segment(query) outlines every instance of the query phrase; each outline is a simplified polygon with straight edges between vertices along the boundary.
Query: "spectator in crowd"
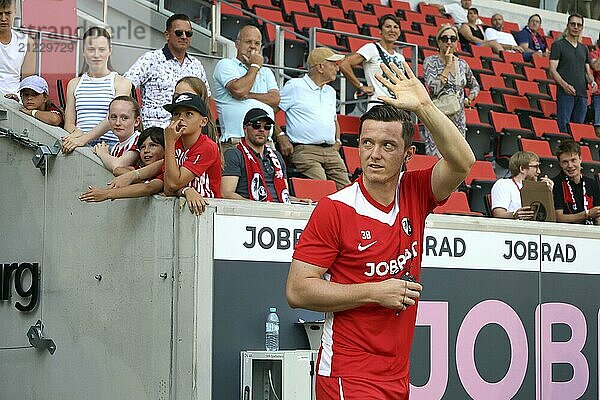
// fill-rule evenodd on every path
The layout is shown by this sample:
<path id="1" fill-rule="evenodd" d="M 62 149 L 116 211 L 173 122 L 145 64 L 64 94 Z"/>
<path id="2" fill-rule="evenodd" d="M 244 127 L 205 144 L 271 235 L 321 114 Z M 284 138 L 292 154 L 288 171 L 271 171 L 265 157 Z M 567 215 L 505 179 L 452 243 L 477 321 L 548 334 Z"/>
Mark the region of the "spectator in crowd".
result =
<path id="1" fill-rule="evenodd" d="M 143 130 L 138 137 L 136 145 L 140 155 L 138 164 L 134 166 L 120 167 L 114 169 L 113 173 L 116 177 L 127 173 L 131 171 L 135 171 L 157 162 L 162 168 L 162 164 L 164 157 L 164 129 L 159 127 L 151 127 Z M 160 173 L 158 168 L 156 175 Z"/>
<path id="2" fill-rule="evenodd" d="M 22 80 L 19 85 L 19 91 L 23 106 L 21 107 L 20 111 L 33 117 L 47 124 L 62 127 L 64 123 L 64 115 L 63 110 L 52 102 L 48 97 L 49 93 L 48 85 L 45 79 L 37 75 L 31 75 Z M 15 94 L 6 94 L 5 97 L 19 102 L 19 97 Z"/>
<path id="3" fill-rule="evenodd" d="M 34 42 L 27 34 L 19 32 L 13 29 L 16 12 L 16 0 L 0 0 L 0 42 L 2 45 L 0 47 L 0 95 L 11 94 L 16 94 L 19 90 L 19 84 L 21 79 L 34 74 L 36 65 L 35 55 L 33 52 Z"/>
<path id="4" fill-rule="evenodd" d="M 109 102 L 117 96 L 131 95 L 131 82 L 114 71 L 110 63 L 110 55 L 112 51 L 110 35 L 103 27 L 91 27 L 83 36 L 84 73 L 79 77 L 73 78 L 68 82 L 65 116 L 65 130 L 70 134 L 63 139 L 62 146 L 63 153 L 70 153 L 77 147 L 88 145 L 93 146 L 103 141 L 111 147 L 117 143 L 118 139 L 114 133 L 110 131 L 110 125 L 107 118 Z"/>
<path id="5" fill-rule="evenodd" d="M 102 142 L 96 145 L 93 150 L 95 154 L 99 157 L 107 170 L 114 174 L 115 169 L 137 165 L 140 159 L 140 153 L 137 146 L 137 142 L 140 132 L 143 130 L 141 120 L 139 103 L 130 96 L 119 96 L 112 100 L 109 106 L 108 118 L 111 130 L 117 137 L 119 142 L 110 149 L 106 143 Z"/>
<path id="6" fill-rule="evenodd" d="M 243 120 L 244 130 L 244 136 L 235 148 L 228 149 L 225 153 L 225 166 L 221 183 L 221 189 L 224 198 L 285 203 L 290 203 L 290 198 L 288 190 L 285 163 L 280 153 L 266 145 L 267 140 L 274 121 L 264 109 L 254 108 L 247 112 Z"/>
<path id="7" fill-rule="evenodd" d="M 537 180 L 540 173 L 540 167 L 539 158 L 535 153 L 524 151 L 518 151 L 511 156 L 509 162 L 509 170 L 511 174 L 511 178 L 507 179 L 499 179 L 493 186 L 491 192 L 491 197 L 492 217 L 499 218 L 529 220 L 533 219 L 534 213 L 530 206 L 522 207 L 520 193 L 524 180 Z M 545 175 L 540 180 L 546 183 L 550 191 L 552 191 L 553 185 L 553 181 Z"/>
<path id="8" fill-rule="evenodd" d="M 172 122 L 165 130 L 165 145 L 164 174 L 158 176 L 164 181 L 164 191 L 166 195 L 184 195 L 188 187 L 193 188 L 203 197 L 221 197 L 220 185 L 221 181 L 221 161 L 217 144 L 201 132 L 208 121 L 208 112 L 205 104 L 199 96 L 193 93 L 182 93 L 173 99 L 172 103 L 164 106 L 172 115 Z"/>
<path id="9" fill-rule="evenodd" d="M 269 68 L 263 67 L 263 57 L 261 52 L 262 40 L 261 32 L 256 26 L 246 25 L 240 29 L 235 45 L 237 50 L 236 59 L 222 59 L 216 65 L 213 76 L 215 82 L 214 91 L 214 97 L 221 127 L 221 141 L 225 143 L 225 147 L 235 147 L 241 140 L 244 134 L 243 127 L 243 120 L 246 113 L 253 108 L 260 108 L 266 111 L 274 119 L 274 109 L 280 103 L 279 90 L 273 73 Z"/>
<path id="10" fill-rule="evenodd" d="M 540 34 L 541 22 L 541 16 L 538 14 L 534 14 L 529 17 L 527 25 L 520 31 L 514 35 L 516 41 L 521 48 L 523 48 L 523 57 L 525 61 L 531 61 L 534 56 L 549 57 L 549 50 L 547 46 L 546 40 L 542 34 Z"/>
<path id="11" fill-rule="evenodd" d="M 600 85 L 600 33 L 595 48 L 591 53 L 590 56 L 591 59 L 590 64 L 593 74 L 596 85 L 596 91 L 592 97 L 592 105 L 594 112 L 594 125 L 596 134 L 600 139 L 600 91 L 597 89 Z"/>
<path id="12" fill-rule="evenodd" d="M 204 67 L 200 61 L 187 53 L 191 45 L 193 32 L 189 17 L 184 14 L 174 14 L 167 19 L 164 35 L 166 42 L 163 48 L 145 53 L 134 63 L 124 75 L 137 87 L 141 87 L 142 101 L 142 121 L 145 126 L 155 126 L 166 127 L 170 121 L 170 114 L 164 110 L 163 106 L 171 101 L 175 86 L 179 79 L 189 76 L 197 77 L 203 81 L 206 87 L 207 96 L 211 96 L 210 90 Z"/>
<path id="13" fill-rule="evenodd" d="M 388 14 L 383 16 L 379 20 L 379 27 L 381 34 L 381 38 L 378 42 L 368 43 L 359 48 L 357 52 L 349 55 L 341 62 L 339 69 L 349 82 L 357 88 L 359 96 L 363 94 L 369 96 L 369 102 L 368 109 L 377 103 L 381 103 L 377 96 L 390 96 L 389 91 L 375 78 L 375 74 L 381 74 L 381 64 L 389 65 L 394 64 L 402 69 L 402 63 L 405 59 L 401 52 L 397 52 L 395 43 L 401 34 L 399 20 L 395 15 Z M 357 78 L 353 71 L 353 67 L 362 64 L 367 82 L 367 87 Z"/>
<path id="14" fill-rule="evenodd" d="M 561 132 L 567 133 L 568 122 L 583 123 L 587 112 L 587 84 L 591 83 L 592 94 L 596 93 L 598 86 L 591 73 L 589 52 L 586 46 L 580 43 L 584 22 L 583 17 L 577 14 L 569 15 L 564 37 L 553 42 L 551 49 L 549 72 L 557 84 L 557 121 Z"/>
<path id="15" fill-rule="evenodd" d="M 454 55 L 458 38 L 458 31 L 456 27 L 451 25 L 444 25 L 438 31 L 436 37 L 439 53 L 428 57 L 423 61 L 424 79 L 425 85 L 428 89 L 431 97 L 434 101 L 453 122 L 464 138 L 466 134 L 466 121 L 464 107 L 470 105 L 480 91 L 479 85 L 466 61 L 460 59 Z M 424 135 L 427 154 L 441 157 L 430 132 L 425 128 Z M 465 96 L 465 88 L 470 88 L 469 95 Z M 452 105 L 451 109 L 447 109 L 443 105 Z"/>
<path id="16" fill-rule="evenodd" d="M 553 179 L 554 183 L 553 193 L 557 222 L 574 223 L 593 225 L 591 224 L 600 225 L 600 189 L 598 183 L 595 179 L 589 178 L 583 175 L 581 169 L 581 152 L 580 145 L 576 142 L 572 140 L 565 140 L 557 148 L 556 153 L 562 172 Z"/>
<path id="17" fill-rule="evenodd" d="M 218 132 L 216 127 L 215 118 L 210 107 L 210 100 L 206 84 L 200 79 L 194 76 L 187 76 L 180 79 L 177 82 L 174 89 L 173 97 L 185 92 L 194 93 L 201 97 L 206 106 L 208 114 L 208 122 L 205 129 L 207 136 L 217 143 L 219 143 Z"/>
<path id="18" fill-rule="evenodd" d="M 467 175 L 475 159 L 470 147 L 453 124 L 433 105 L 423 86 L 405 63 L 406 78 L 394 64 L 391 71 L 386 67 L 381 67 L 391 81 L 385 83 L 395 94 L 395 98 L 383 97 L 386 105 L 373 107 L 361 117 L 359 151 L 363 173 L 352 185 L 322 199 L 313 212 L 295 249 L 287 280 L 286 295 L 289 305 L 326 313 L 321 346 L 316 367 L 316 397 L 320 399 L 408 399 L 410 388 L 409 360 L 420 294 L 423 288 L 420 283 L 425 219 L 434 208 L 451 194 Z M 401 172 L 404 161 L 415 153 L 411 144 L 413 132 L 410 116 L 404 110 L 414 112 L 431 130 L 444 158 L 426 170 Z"/>
<path id="19" fill-rule="evenodd" d="M 88 190 L 79 196 L 79 200 L 87 202 L 99 202 L 121 198 L 131 198 L 148 196 L 161 192 L 163 188 L 163 181 L 154 177 L 139 182 L 120 187 L 113 187 L 101 188 L 92 186 L 88 186 Z M 157 127 L 152 127 L 144 130 L 138 138 L 137 145 L 140 152 L 140 166 L 148 166 L 157 161 L 162 163 L 164 156 L 164 132 L 163 128 Z M 140 171 L 136 168 L 135 171 Z"/>
<path id="20" fill-rule="evenodd" d="M 281 101 L 279 107 L 286 112 L 286 132 L 276 136 L 283 155 L 290 157 L 291 161 L 299 172 L 309 178 L 322 180 L 329 179 L 335 181 L 338 189 L 349 184 L 348 172 L 339 152 L 341 146 L 339 125 L 336 118 L 336 91 L 328 84 L 336 79 L 340 61 L 344 59 L 343 55 L 337 54 L 328 48 L 321 47 L 312 50 L 307 59 L 308 72 L 304 77 L 290 79 L 283 87 L 281 93 Z"/>
<path id="21" fill-rule="evenodd" d="M 558 0 L 556 11 L 561 13 L 568 14 L 572 14 L 577 13 L 589 18 L 599 19 L 600 15 L 600 6 L 598 1 L 590 0 Z"/>
<path id="22" fill-rule="evenodd" d="M 504 50 L 511 50 L 516 52 L 523 53 L 524 49 L 522 47 L 518 46 L 512 33 L 504 32 L 503 31 L 504 20 L 502 14 L 496 13 L 491 17 L 491 21 L 492 27 L 487 28 L 485 31 L 485 40 L 489 41 L 493 40 L 502 46 Z"/>
<path id="23" fill-rule="evenodd" d="M 490 47 L 497 55 L 504 49 L 499 43 L 494 40 L 485 40 L 484 31 L 480 23 L 478 23 L 479 19 L 478 8 L 470 7 L 467 13 L 467 22 L 460 25 L 459 32 L 459 36 L 462 50 L 471 51 L 471 46 L 479 46 Z"/>
<path id="24" fill-rule="evenodd" d="M 450 15 L 454 21 L 457 27 L 468 22 L 468 17 L 467 15 L 468 11 L 472 6 L 472 0 L 461 0 L 459 5 L 458 2 L 452 2 L 446 5 L 429 3 L 429 5 L 437 7 L 442 13 Z"/>

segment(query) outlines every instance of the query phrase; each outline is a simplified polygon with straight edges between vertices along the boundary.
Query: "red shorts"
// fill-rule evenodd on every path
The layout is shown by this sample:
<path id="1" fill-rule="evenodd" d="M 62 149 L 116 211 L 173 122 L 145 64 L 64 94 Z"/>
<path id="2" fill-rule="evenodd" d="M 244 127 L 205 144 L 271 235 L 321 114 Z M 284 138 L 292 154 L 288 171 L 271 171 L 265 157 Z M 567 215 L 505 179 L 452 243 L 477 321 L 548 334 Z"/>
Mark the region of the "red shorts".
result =
<path id="1" fill-rule="evenodd" d="M 391 381 L 375 381 L 364 378 L 355 378 L 329 377 L 317 375 L 316 380 L 316 400 L 409 400 L 409 380 L 408 376 L 403 379 Z"/>

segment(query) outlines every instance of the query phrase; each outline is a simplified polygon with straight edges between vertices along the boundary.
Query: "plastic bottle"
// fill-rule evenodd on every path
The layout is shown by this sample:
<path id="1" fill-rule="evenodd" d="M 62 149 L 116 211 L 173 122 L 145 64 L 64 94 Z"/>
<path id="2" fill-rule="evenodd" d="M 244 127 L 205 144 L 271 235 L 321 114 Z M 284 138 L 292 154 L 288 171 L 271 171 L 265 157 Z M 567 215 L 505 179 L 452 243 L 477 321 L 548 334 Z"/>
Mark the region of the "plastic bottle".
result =
<path id="1" fill-rule="evenodd" d="M 279 318 L 276 312 L 276 307 L 271 307 L 266 321 L 265 338 L 265 345 L 266 351 L 279 351 Z"/>

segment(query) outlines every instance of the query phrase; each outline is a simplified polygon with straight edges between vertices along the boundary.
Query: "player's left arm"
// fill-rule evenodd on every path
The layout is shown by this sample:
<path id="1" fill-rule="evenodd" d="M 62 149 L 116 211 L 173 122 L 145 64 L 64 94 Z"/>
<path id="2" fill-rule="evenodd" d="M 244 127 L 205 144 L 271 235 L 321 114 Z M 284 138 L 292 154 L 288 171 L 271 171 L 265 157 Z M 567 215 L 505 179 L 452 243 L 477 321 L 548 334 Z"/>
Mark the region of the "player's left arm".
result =
<path id="1" fill-rule="evenodd" d="M 399 68 L 391 63 L 392 71 L 385 65 L 381 64 L 382 71 L 390 78 L 385 79 L 377 73 L 376 77 L 380 82 L 394 93 L 396 99 L 386 96 L 379 96 L 379 99 L 390 105 L 415 113 L 431 133 L 442 157 L 434 167 L 431 180 L 432 189 L 435 199 L 439 201 L 446 199 L 466 177 L 475 161 L 474 155 L 469 145 L 451 120 L 446 116 L 434 105 L 425 88 L 413 73 L 408 64 L 402 62 L 406 76 Z"/>

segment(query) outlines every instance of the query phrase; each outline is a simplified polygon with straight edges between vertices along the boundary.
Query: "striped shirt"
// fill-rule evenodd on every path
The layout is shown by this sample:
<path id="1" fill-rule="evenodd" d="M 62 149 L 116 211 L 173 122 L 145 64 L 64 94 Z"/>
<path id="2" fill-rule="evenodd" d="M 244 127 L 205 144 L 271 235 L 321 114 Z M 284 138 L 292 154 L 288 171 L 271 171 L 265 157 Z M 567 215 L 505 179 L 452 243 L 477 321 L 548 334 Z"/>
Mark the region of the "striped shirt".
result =
<path id="1" fill-rule="evenodd" d="M 95 78 L 91 77 L 86 73 L 82 75 L 74 92 L 75 102 L 77 127 L 86 133 L 96 126 L 107 116 L 108 112 L 109 104 L 116 95 L 115 84 L 115 80 L 117 73 L 113 71 L 109 74 L 100 78 Z M 98 139 L 112 145 L 116 144 L 118 139 L 111 130 L 103 135 Z"/>
<path id="2" fill-rule="evenodd" d="M 135 151 L 139 152 L 139 149 L 137 147 L 137 141 L 139 137 L 140 133 L 139 131 L 135 131 L 133 134 L 128 137 L 125 141 L 119 142 L 113 146 L 110 152 L 110 155 L 118 158 L 124 155 L 128 151 Z"/>

